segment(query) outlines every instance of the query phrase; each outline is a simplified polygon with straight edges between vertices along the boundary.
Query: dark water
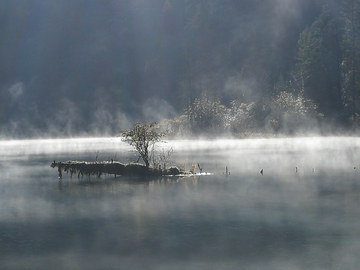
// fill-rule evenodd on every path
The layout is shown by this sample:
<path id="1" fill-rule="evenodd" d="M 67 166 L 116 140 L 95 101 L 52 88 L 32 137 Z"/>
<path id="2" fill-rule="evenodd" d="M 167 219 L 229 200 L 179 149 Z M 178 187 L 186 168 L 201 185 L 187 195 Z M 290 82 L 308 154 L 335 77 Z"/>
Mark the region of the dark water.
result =
<path id="1" fill-rule="evenodd" d="M 360 264 L 360 183 L 360 138 L 317 138 L 199 141 L 172 141 L 165 143 L 159 147 L 174 147 L 173 164 L 178 165 L 187 159 L 186 169 L 194 162 L 198 162 L 210 175 L 179 178 L 173 177 L 155 179 L 149 182 L 144 179 L 107 176 L 78 179 L 65 174 L 61 183 L 57 178 L 57 171 L 49 167 L 52 159 L 61 160 L 78 159 L 87 161 L 114 159 L 126 162 L 137 158 L 129 147 L 114 139 L 90 139 L 17 141 L 0 141 L 0 269 L 357 269 Z M 226 165 L 231 173 L 227 177 L 224 172 Z"/>

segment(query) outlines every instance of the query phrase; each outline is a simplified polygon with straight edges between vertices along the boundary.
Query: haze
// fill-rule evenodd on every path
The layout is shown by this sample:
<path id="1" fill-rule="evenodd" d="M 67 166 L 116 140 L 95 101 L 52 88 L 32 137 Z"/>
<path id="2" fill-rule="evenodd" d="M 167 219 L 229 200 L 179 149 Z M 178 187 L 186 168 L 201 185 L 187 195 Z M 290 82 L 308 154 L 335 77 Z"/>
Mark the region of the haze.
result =
<path id="1" fill-rule="evenodd" d="M 171 119 L 184 113 L 190 102 L 207 98 L 212 102 L 219 102 L 227 108 L 231 108 L 231 101 L 257 105 L 256 115 L 263 115 L 248 127 L 235 131 L 242 132 L 248 129 L 286 132 L 294 130 L 287 122 L 276 122 L 279 117 L 270 103 L 283 89 L 298 96 L 300 90 L 290 87 L 288 82 L 295 79 L 299 66 L 297 48 L 302 32 L 316 21 L 322 13 L 322 6 L 326 3 L 329 19 L 340 22 L 345 1 L 306 0 L 220 1 L 127 0 L 123 1 L 107 0 L 90 1 L 54 0 L 47 1 L 26 0 L 22 1 L 1 1 L 0 6 L 0 130 L 2 138 L 93 136 L 114 135 L 136 121 L 160 121 L 164 118 Z M 352 100 L 349 96 L 341 94 L 345 73 L 338 70 L 343 53 L 338 51 L 343 43 L 334 41 L 328 54 L 335 59 L 335 64 L 330 61 L 325 69 L 335 73 L 316 74 L 315 78 L 321 78 L 322 85 L 306 84 L 305 97 L 313 100 L 317 105 L 317 114 L 312 115 L 316 122 L 307 121 L 308 126 L 323 128 L 334 131 L 333 125 L 346 129 L 353 126 L 355 114 L 348 110 Z M 343 40 L 345 32 L 336 36 Z M 330 83 L 336 88 L 327 88 Z M 328 89 L 328 94 L 324 94 L 323 89 Z M 317 115 L 322 115 L 319 124 Z M 337 72 L 338 76 L 331 76 Z"/>
<path id="2" fill-rule="evenodd" d="M 152 180 L 132 177 L 108 175 L 74 178 L 65 173 L 61 182 L 57 178 L 57 171 L 50 167 L 51 159 L 66 160 L 73 157 L 93 161 L 100 149 L 99 160 L 107 160 L 111 157 L 124 162 L 130 155 L 129 146 L 124 142 L 108 138 L 29 140 L 0 141 L 0 268 L 6 269 L 115 269 L 123 267 L 130 269 L 254 269 L 355 269 L 359 263 L 358 253 L 359 249 L 359 159 L 360 142 L 358 138 L 327 137 L 323 138 L 254 139 L 201 141 L 195 140 L 171 141 L 174 151 L 172 163 L 180 164 L 184 159 L 188 159 L 187 169 L 195 161 L 200 163 L 204 171 L 210 171 L 212 175 L 183 177 L 158 177 Z M 231 175 L 224 175 L 225 166 L 229 168 Z M 258 172 L 263 168 L 263 175 Z"/>

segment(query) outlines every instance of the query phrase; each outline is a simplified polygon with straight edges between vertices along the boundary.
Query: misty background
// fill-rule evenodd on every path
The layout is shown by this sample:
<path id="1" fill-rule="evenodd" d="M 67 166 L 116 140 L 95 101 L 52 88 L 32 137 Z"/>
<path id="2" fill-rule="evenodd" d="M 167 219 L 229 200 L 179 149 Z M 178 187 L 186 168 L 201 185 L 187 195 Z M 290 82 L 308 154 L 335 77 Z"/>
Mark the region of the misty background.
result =
<path id="1" fill-rule="evenodd" d="M 186 125 L 196 131 L 239 133 L 249 131 L 257 131 L 294 133 L 297 128 L 315 128 L 323 132 L 335 132 L 340 127 L 345 130 L 355 130 L 360 118 L 358 113 L 360 76 L 358 67 L 360 63 L 360 0 L 268 0 L 246 1 L 218 0 L 60 0 L 0 1 L 0 137 L 50 137 L 93 135 L 113 135 L 128 127 L 135 121 L 160 121 L 165 118 L 174 119 L 166 123 L 177 132 Z M 203 112 L 210 107 L 211 115 L 206 111 L 207 122 L 199 112 Z"/>

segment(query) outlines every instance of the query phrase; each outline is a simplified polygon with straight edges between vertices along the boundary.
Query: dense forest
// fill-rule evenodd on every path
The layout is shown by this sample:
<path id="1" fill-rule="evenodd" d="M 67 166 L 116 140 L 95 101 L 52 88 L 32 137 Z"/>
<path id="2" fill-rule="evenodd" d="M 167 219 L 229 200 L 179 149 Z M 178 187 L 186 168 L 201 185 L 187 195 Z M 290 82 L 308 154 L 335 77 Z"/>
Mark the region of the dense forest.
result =
<path id="1" fill-rule="evenodd" d="M 347 131 L 356 132 L 360 121 L 360 0 L 171 0 L 20 0 L 22 1 L 0 1 L 0 137 L 47 137 L 97 135 L 113 135 L 126 128 L 136 121 L 158 121 L 165 130 L 174 134 L 239 134 L 249 132 L 299 134 L 306 132 L 339 133 Z"/>

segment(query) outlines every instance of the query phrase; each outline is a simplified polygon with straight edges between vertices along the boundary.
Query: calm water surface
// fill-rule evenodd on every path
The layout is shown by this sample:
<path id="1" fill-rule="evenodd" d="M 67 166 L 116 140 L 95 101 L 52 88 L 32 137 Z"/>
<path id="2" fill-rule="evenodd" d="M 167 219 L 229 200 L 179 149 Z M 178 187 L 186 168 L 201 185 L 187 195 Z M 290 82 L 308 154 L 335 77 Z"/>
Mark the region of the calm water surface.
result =
<path id="1" fill-rule="evenodd" d="M 62 181 L 57 179 L 57 170 L 50 167 L 51 160 L 85 160 L 90 161 L 112 159 L 127 162 L 138 158 L 129 147 L 116 138 L 95 138 L 89 139 L 0 141 L 0 269 L 352 269 L 357 269 L 360 264 L 360 158 L 360 138 L 310 138 L 200 141 L 170 141 L 161 144 L 160 148 L 174 147 L 172 165 L 179 165 L 187 160 L 187 170 L 194 161 L 212 175 L 179 178 L 175 177 L 162 177 L 149 181 L 145 179 L 107 176 L 80 179 L 64 174 Z M 227 177 L 224 172 L 226 165 L 231 173 Z"/>

